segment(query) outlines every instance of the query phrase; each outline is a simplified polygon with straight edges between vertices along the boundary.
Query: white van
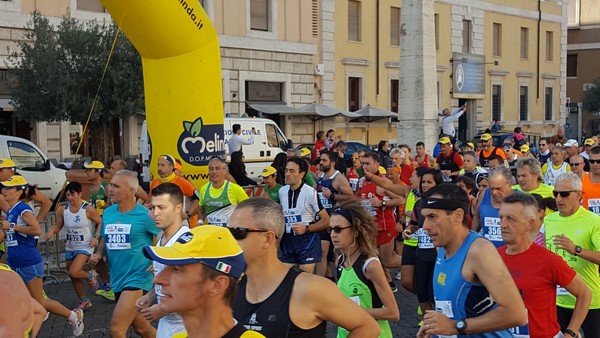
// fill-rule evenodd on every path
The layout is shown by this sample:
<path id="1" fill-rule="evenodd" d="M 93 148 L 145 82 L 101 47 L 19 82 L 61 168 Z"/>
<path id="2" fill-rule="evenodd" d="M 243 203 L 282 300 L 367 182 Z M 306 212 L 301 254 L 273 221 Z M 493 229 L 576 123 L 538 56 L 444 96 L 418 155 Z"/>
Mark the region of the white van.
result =
<path id="1" fill-rule="evenodd" d="M 262 118 L 234 118 L 226 117 L 224 120 L 224 129 L 225 145 L 227 160 L 229 160 L 229 152 L 228 142 L 233 133 L 232 128 L 234 124 L 240 124 L 243 138 L 249 139 L 252 132 L 252 128 L 255 128 L 254 143 L 243 147 L 247 176 L 257 181 L 259 181 L 259 175 L 266 166 L 270 165 L 277 154 L 285 151 L 293 147 L 292 141 L 287 138 L 273 120 Z M 143 173 L 143 182 L 150 182 L 150 171 L 147 165 L 150 161 L 151 146 L 148 141 L 146 121 L 144 121 L 141 132 L 140 147 L 141 160 L 144 164 Z"/>
<path id="2" fill-rule="evenodd" d="M 39 190 L 52 200 L 59 194 L 66 179 L 66 170 L 58 167 L 52 162 L 48 158 L 37 146 L 30 141 L 22 138 L 4 135 L 0 135 L 0 158 L 8 158 L 15 162 L 18 173 L 25 177 L 29 184 L 37 184 Z"/>

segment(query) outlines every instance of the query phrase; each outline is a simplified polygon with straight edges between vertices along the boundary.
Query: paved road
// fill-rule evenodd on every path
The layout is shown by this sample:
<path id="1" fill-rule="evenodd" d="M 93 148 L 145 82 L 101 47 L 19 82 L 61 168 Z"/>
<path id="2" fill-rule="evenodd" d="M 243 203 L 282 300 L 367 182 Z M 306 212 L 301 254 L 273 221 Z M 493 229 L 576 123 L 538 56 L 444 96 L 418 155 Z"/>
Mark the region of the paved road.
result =
<path id="1" fill-rule="evenodd" d="M 93 307 L 85 311 L 84 324 L 85 322 L 85 329 L 84 334 L 80 337 L 88 337 L 99 338 L 109 337 L 108 329 L 113 308 L 115 303 L 96 296 L 91 296 Z M 417 306 L 416 297 L 408 292 L 400 288 L 395 295 L 400 309 L 401 321 L 390 323 L 395 337 L 404 338 L 415 337 L 417 330 L 417 324 L 419 320 L 416 310 Z M 66 275 L 59 279 L 63 280 L 60 284 L 54 283 L 45 285 L 45 290 L 49 297 L 60 301 L 69 308 L 74 308 L 77 304 L 77 299 L 71 285 L 69 280 Z M 42 327 L 39 337 L 43 338 L 72 337 L 72 333 L 71 326 L 67 324 L 66 320 L 60 317 L 51 315 Z M 327 338 L 332 338 L 336 336 L 336 329 L 333 325 L 329 325 Z M 135 333 L 130 333 L 129 337 L 138 337 Z"/>

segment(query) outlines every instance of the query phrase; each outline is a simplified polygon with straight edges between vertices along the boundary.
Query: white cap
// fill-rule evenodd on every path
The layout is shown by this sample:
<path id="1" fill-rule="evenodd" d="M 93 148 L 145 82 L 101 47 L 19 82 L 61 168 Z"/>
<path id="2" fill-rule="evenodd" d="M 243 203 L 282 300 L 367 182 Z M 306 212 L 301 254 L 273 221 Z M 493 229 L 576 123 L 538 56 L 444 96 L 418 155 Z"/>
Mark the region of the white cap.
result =
<path id="1" fill-rule="evenodd" d="M 564 142 L 564 146 L 567 147 L 578 147 L 578 142 L 574 139 L 569 139 L 565 144 Z"/>

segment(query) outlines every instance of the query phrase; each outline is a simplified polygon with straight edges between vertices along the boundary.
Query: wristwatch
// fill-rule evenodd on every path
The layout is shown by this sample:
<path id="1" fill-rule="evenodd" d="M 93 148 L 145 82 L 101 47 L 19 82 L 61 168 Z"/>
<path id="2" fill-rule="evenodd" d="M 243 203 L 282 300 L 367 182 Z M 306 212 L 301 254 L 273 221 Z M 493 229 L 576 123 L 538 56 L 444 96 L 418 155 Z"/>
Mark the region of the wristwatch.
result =
<path id="1" fill-rule="evenodd" d="M 101 236 L 102 235 L 98 234 L 93 236 L 95 237 L 93 238 L 97 238 L 95 239 L 100 240 Z"/>
<path id="2" fill-rule="evenodd" d="M 15 225 L 17 224 L 13 223 L 10 223 L 9 226 L 9 231 L 14 231 Z"/>
<path id="3" fill-rule="evenodd" d="M 582 247 L 578 245 L 576 246 L 575 247 L 575 256 L 578 256 L 582 251 Z"/>
<path id="4" fill-rule="evenodd" d="M 382 206 L 385 207 L 386 207 L 386 202 L 384 199 L 382 202 Z"/>
<path id="5" fill-rule="evenodd" d="M 310 230 L 309 225 L 306 225 L 306 233 L 310 233 Z"/>
<path id="6" fill-rule="evenodd" d="M 465 320 L 463 319 L 455 322 L 455 328 L 458 332 L 460 335 L 464 335 L 467 327 L 467 324 Z"/>
<path id="7" fill-rule="evenodd" d="M 573 337 L 577 337 L 577 333 L 576 333 L 569 329 L 565 329 L 563 332 L 564 335 L 569 335 Z"/>

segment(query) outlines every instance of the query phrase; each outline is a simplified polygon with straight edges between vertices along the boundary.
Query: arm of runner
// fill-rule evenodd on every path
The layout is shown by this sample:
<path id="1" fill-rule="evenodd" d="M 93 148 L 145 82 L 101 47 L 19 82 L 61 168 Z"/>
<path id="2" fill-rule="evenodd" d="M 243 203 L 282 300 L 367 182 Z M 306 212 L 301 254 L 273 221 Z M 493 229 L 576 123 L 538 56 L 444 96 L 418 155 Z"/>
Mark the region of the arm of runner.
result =
<path id="1" fill-rule="evenodd" d="M 576 300 L 571 319 L 567 327 L 569 329 L 577 333 L 586 317 L 588 312 L 592 297 L 591 291 L 579 275 L 575 275 L 571 283 L 564 287 L 576 298 Z"/>
<path id="2" fill-rule="evenodd" d="M 86 216 L 91 220 L 97 225 L 97 229 L 90 243 L 90 247 L 95 247 L 98 245 L 100 236 L 100 232 L 102 224 L 102 219 L 98 212 L 93 206 L 89 205 L 86 209 Z"/>
<path id="3" fill-rule="evenodd" d="M 388 283 L 382 266 L 379 260 L 375 259 L 370 261 L 365 270 L 365 276 L 372 281 L 375 287 L 377 294 L 383 303 L 383 307 L 379 308 L 375 308 L 365 309 L 375 320 L 388 320 L 395 321 L 399 320 L 400 315 L 397 303 L 393 293 Z"/>
<path id="4" fill-rule="evenodd" d="M 555 235 L 554 242 L 555 246 L 559 249 L 564 249 L 572 255 L 576 255 L 576 244 L 569 238 L 565 234 Z M 577 256 L 595 264 L 600 264 L 600 251 L 590 250 L 582 247 L 582 250 Z M 592 238 L 592 242 L 594 242 L 594 238 Z"/>
<path id="5" fill-rule="evenodd" d="M 39 212 L 36 218 L 39 222 L 43 222 L 48 214 L 52 205 L 52 203 L 48 197 L 42 193 L 37 188 L 36 191 L 32 198 L 33 200 L 41 205 Z"/>
<path id="6" fill-rule="evenodd" d="M 140 311 L 143 309 L 150 307 L 153 304 L 156 299 L 156 293 L 154 288 L 151 288 L 149 292 L 146 294 L 142 296 L 137 299 L 135 305 L 138 311 Z"/>
<path id="7" fill-rule="evenodd" d="M 333 196 L 334 201 L 344 201 L 354 199 L 354 192 L 353 192 L 349 182 L 346 178 L 339 174 L 334 178 L 333 185 L 340 193 Z"/>
<path id="8" fill-rule="evenodd" d="M 395 194 L 403 196 L 407 196 L 410 191 L 410 186 L 406 185 L 401 185 L 395 184 L 388 179 L 383 177 L 378 176 L 371 173 L 365 172 L 365 178 L 372 181 L 380 187 Z"/>
<path id="9" fill-rule="evenodd" d="M 104 253 L 105 247 L 105 241 L 104 236 L 102 236 L 97 247 L 96 252 L 91 255 L 90 256 L 88 260 L 94 266 L 101 260 Z"/>
<path id="10" fill-rule="evenodd" d="M 297 311 L 292 311 L 292 307 L 303 313 L 304 317 L 313 316 L 317 318 L 305 318 L 303 327 L 313 327 L 319 324 L 320 321 L 329 321 L 348 330 L 350 333 L 347 337 L 377 337 L 380 332 L 379 324 L 362 308 L 353 302 L 340 291 L 335 284 L 321 277 L 304 273 L 299 275 L 292 291 L 292 304 L 290 304 L 290 315 Z M 296 302 L 296 306 L 291 305 Z"/>
<path id="11" fill-rule="evenodd" d="M 5 200 L 3 196 L 1 194 L 0 196 L 0 210 L 7 214 L 8 214 L 9 208 L 10 210 L 10 205 Z"/>
<path id="12" fill-rule="evenodd" d="M 205 211 L 203 206 L 199 204 L 198 211 L 198 223 L 199 225 L 204 224 L 205 215 Z"/>
<path id="13" fill-rule="evenodd" d="M 28 210 L 23 212 L 22 212 L 21 216 L 27 225 L 26 226 L 16 225 L 13 231 L 32 236 L 41 236 L 41 229 L 39 223 L 34 215 L 32 211 Z"/>
<path id="14" fill-rule="evenodd" d="M 55 213 L 56 217 L 56 223 L 51 229 L 47 231 L 43 238 L 44 241 L 47 241 L 52 237 L 61 231 L 64 225 L 63 214 L 64 216 L 64 205 L 60 205 L 62 206 L 59 206 Z"/>
<path id="15" fill-rule="evenodd" d="M 150 203 L 151 201 L 151 199 L 149 195 L 148 195 L 139 185 L 135 195 L 137 198 L 141 199 L 146 203 Z"/>

